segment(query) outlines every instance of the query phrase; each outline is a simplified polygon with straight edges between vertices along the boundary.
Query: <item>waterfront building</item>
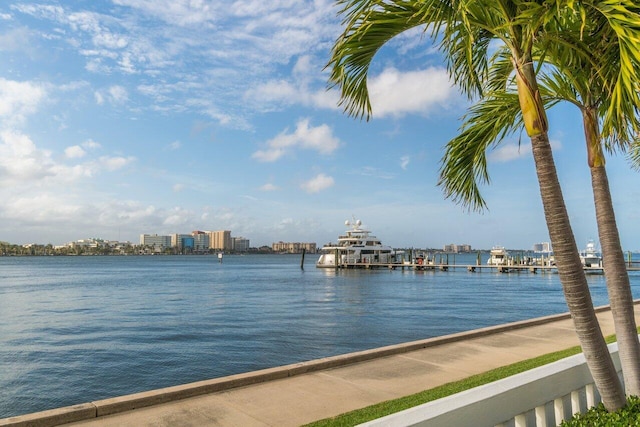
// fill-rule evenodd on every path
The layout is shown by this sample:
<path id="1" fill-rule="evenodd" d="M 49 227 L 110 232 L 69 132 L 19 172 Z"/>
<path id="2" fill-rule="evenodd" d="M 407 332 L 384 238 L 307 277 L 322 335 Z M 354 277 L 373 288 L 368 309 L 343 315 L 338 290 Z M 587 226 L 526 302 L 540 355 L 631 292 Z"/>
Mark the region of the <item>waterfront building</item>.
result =
<path id="1" fill-rule="evenodd" d="M 231 231 L 225 230 L 219 231 L 208 231 L 209 239 L 209 248 L 215 250 L 232 250 L 232 244 Z"/>
<path id="2" fill-rule="evenodd" d="M 537 243 L 533 245 L 533 251 L 537 253 L 548 253 L 552 252 L 552 250 L 550 242 L 543 242 L 541 243 Z"/>
<path id="3" fill-rule="evenodd" d="M 232 238 L 233 248 L 234 251 L 239 252 L 246 252 L 249 250 L 250 246 L 249 239 L 245 239 L 244 237 L 234 237 L 236 238 Z"/>
<path id="4" fill-rule="evenodd" d="M 171 234 L 171 246 L 181 252 L 186 248 L 193 249 L 193 237 L 188 234 Z"/>
<path id="5" fill-rule="evenodd" d="M 210 243 L 209 234 L 203 231 L 193 231 L 191 235 L 193 239 L 193 249 L 195 252 L 202 253 L 209 251 Z"/>
<path id="6" fill-rule="evenodd" d="M 272 243 L 272 251 L 279 253 L 300 253 L 304 250 L 309 253 L 317 253 L 317 247 L 316 243 L 289 242 L 284 242 L 280 241 L 276 243 Z"/>
<path id="7" fill-rule="evenodd" d="M 450 253 L 471 252 L 472 249 L 470 244 L 449 244 L 448 245 L 444 245 L 443 251 L 446 252 Z"/>
<path id="8" fill-rule="evenodd" d="M 140 245 L 145 246 L 149 246 L 153 247 L 156 252 L 161 252 L 166 248 L 170 248 L 172 245 L 172 237 L 168 235 L 159 235 L 155 234 L 151 235 L 147 234 L 140 234 Z"/>

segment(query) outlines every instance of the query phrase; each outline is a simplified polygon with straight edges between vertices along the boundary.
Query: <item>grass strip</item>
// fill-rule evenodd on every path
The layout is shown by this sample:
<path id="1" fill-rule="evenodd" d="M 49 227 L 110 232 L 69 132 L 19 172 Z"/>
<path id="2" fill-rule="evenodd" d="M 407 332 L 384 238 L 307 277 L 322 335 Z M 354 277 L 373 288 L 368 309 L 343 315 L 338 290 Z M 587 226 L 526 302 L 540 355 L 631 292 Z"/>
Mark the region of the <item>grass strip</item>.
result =
<path id="1" fill-rule="evenodd" d="M 336 416 L 307 424 L 302 427 L 344 427 L 353 426 L 407 409 L 460 392 L 501 379 L 581 353 L 581 346 L 577 346 L 551 353 L 498 368 L 457 381 L 448 383 L 431 389 L 407 396 L 383 402 Z M 616 335 L 612 335 L 605 338 L 608 344 L 616 341 Z"/>

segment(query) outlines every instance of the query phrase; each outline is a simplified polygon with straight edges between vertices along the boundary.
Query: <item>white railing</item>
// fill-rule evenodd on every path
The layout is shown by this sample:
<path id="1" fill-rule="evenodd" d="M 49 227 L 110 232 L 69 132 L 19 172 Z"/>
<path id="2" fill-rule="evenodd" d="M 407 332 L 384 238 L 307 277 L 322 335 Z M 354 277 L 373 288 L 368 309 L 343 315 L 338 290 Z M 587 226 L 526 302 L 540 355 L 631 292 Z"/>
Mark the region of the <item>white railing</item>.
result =
<path id="1" fill-rule="evenodd" d="M 585 361 L 584 355 L 580 354 L 491 383 L 471 389 L 363 424 L 360 426 L 375 427 L 425 426 L 461 427 L 465 426 L 536 427 L 556 426 L 576 413 L 583 413 L 589 408 L 598 404 L 601 400 Z M 616 369 L 621 376 L 617 343 L 609 345 Z"/>

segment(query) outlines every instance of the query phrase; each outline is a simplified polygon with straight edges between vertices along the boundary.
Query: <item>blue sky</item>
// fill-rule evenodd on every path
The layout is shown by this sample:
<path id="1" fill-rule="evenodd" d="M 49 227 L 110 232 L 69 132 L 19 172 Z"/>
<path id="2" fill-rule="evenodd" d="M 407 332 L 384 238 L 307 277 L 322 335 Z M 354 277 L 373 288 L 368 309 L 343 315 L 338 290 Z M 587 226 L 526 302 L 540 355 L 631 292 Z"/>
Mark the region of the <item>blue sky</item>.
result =
<path id="1" fill-rule="evenodd" d="M 194 230 L 229 230 L 259 246 L 282 240 L 328 243 L 344 230 L 344 221 L 356 216 L 384 242 L 396 247 L 438 247 L 450 243 L 467 243 L 478 249 L 497 245 L 527 249 L 537 242 L 548 241 L 528 138 L 514 135 L 489 154 L 492 184 L 482 189 L 490 210 L 474 214 L 444 198 L 437 184 L 439 163 L 445 143 L 456 134 L 468 104 L 449 80 L 440 55 L 418 31 L 406 34 L 388 44 L 375 58 L 369 82 L 374 117 L 367 122 L 345 116 L 337 105 L 338 93 L 327 89 L 327 63 L 331 46 L 341 30 L 336 6 L 329 0 L 219 1 L 192 0 L 8 1 L 0 3 L 0 198 L 0 239 L 16 243 L 61 243 L 89 237 L 137 242 L 140 234 L 188 233 Z M 580 116 L 575 108 L 561 105 L 549 113 L 555 157 L 578 245 L 598 236 Z M 640 250 L 640 178 L 621 155 L 608 161 L 608 171 L 624 250 Z"/>

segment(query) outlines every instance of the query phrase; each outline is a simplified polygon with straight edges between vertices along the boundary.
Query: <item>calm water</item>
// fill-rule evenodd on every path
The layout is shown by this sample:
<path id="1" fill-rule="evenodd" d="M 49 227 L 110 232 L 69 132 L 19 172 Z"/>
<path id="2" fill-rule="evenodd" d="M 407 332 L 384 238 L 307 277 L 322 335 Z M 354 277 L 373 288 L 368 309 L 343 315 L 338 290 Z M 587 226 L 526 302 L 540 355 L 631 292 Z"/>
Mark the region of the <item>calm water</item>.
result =
<path id="1" fill-rule="evenodd" d="M 300 255 L 226 256 L 221 264 L 214 256 L 80 257 L 0 258 L 0 418 L 142 391 L 430 337 L 567 311 L 556 274 L 440 272 L 386 271 L 338 271 L 314 268 L 315 256 L 306 256 L 305 270 L 300 270 Z M 603 275 L 588 276 L 595 305 L 608 304 Z M 634 298 L 640 297 L 640 274 L 631 273 Z M 456 258 L 458 263 L 475 263 L 475 255 Z"/>

